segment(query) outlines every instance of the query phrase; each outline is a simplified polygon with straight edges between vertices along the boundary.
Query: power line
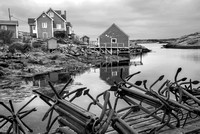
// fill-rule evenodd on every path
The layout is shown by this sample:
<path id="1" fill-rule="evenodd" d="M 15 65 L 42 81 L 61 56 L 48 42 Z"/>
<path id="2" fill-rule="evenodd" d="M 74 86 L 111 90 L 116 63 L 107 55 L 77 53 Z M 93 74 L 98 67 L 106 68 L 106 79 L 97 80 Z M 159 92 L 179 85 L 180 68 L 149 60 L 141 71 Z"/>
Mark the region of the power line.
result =
<path id="1" fill-rule="evenodd" d="M 12 17 L 18 20 L 19 21 L 23 22 L 24 23 L 28 24 L 28 22 L 20 19 L 12 15 L 11 16 L 10 8 L 8 8 L 9 18 L 10 21 Z"/>
<path id="2" fill-rule="evenodd" d="M 12 17 L 18 20 L 19 21 L 23 22 L 24 23 L 28 24 L 28 22 L 20 19 L 16 17 L 15 18 L 12 14 L 11 18 Z"/>

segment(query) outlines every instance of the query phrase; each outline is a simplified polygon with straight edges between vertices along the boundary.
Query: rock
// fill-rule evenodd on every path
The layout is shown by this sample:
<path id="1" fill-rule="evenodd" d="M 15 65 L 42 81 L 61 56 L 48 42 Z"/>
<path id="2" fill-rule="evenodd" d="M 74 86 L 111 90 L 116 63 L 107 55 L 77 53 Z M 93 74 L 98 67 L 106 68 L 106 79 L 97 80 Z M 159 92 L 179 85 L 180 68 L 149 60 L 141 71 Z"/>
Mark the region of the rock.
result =
<path id="1" fill-rule="evenodd" d="M 6 68 L 10 66 L 5 62 L 0 62 L 0 67 L 3 67 Z"/>
<path id="2" fill-rule="evenodd" d="M 172 41 L 165 45 L 162 46 L 165 48 L 173 48 L 188 49 L 200 49 L 200 32 L 197 32 L 195 33 L 183 36 L 177 39 Z"/>
<path id="3" fill-rule="evenodd" d="M 2 70 L 0 70 L 0 77 L 4 76 L 4 71 Z"/>
<path id="4" fill-rule="evenodd" d="M 189 39 L 187 42 L 188 45 L 192 45 L 197 44 L 199 40 L 197 39 Z"/>

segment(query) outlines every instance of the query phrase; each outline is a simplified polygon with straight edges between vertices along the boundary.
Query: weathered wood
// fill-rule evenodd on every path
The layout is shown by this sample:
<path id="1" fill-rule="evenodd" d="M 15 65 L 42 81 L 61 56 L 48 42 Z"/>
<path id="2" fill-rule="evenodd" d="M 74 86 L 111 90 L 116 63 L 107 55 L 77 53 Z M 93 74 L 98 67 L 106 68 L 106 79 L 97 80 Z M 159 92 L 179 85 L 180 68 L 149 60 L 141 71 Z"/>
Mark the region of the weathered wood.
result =
<path id="1" fill-rule="evenodd" d="M 152 117 L 146 118 L 144 118 L 147 114 L 142 111 L 138 111 L 140 112 L 133 113 L 127 117 L 125 119 L 126 122 L 131 126 L 139 133 L 145 133 L 149 132 L 152 128 L 158 127 L 162 125 L 159 121 Z M 200 131 L 200 117 L 199 117 L 192 119 L 193 118 L 188 118 L 184 127 L 181 126 L 180 128 L 172 129 L 166 126 L 159 131 L 158 133 L 165 134 L 177 134 L 188 133 L 193 132 Z M 117 134 L 117 133 L 113 128 L 109 127 L 106 134 Z M 183 113 L 183 119 L 180 120 L 181 125 L 183 125 L 185 119 L 187 114 L 187 111 L 184 110 Z M 176 124 L 176 120 L 173 116 L 170 121 L 171 124 L 175 126 Z M 157 116 L 162 117 L 163 114 L 162 111 L 159 111 L 157 114 Z M 148 110 L 152 111 L 155 108 L 151 107 L 148 107 Z M 181 118 L 181 115 L 178 116 Z"/>

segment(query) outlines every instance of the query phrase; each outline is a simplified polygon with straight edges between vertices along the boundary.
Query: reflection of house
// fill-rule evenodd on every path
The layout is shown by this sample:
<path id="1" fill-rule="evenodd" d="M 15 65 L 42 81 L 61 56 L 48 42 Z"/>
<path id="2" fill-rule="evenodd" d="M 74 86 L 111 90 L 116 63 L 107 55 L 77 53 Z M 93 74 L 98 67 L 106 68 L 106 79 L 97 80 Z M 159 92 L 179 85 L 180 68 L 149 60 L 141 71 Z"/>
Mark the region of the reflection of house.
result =
<path id="1" fill-rule="evenodd" d="M 114 53 L 118 53 L 120 50 L 125 49 L 129 49 L 129 36 L 120 29 L 116 24 L 112 24 L 106 31 L 99 36 L 99 40 L 100 48 L 102 48 L 103 51 L 108 52 L 112 54 Z"/>
<path id="2" fill-rule="evenodd" d="M 59 84 L 60 83 L 65 83 L 72 77 L 67 73 L 51 72 L 46 75 L 37 76 L 33 77 L 33 86 L 44 87 L 45 87 L 49 86 L 48 81 L 52 81 L 51 82 Z"/>
<path id="3" fill-rule="evenodd" d="M 119 61 L 121 62 L 106 63 L 101 65 L 100 70 L 100 78 L 108 83 L 109 85 L 113 85 L 115 81 L 118 82 L 122 81 L 121 80 L 120 76 L 121 70 L 122 67 L 123 69 L 123 75 L 122 73 L 123 77 L 130 75 L 129 74 L 129 61 Z"/>
<path id="4" fill-rule="evenodd" d="M 71 28 L 72 26 L 70 22 L 67 22 L 66 16 L 66 12 L 65 10 L 63 15 L 61 12 L 61 10 L 54 10 L 50 8 L 50 9 L 46 11 L 48 12 L 44 12 L 39 15 L 36 19 L 30 18 L 28 20 L 30 28 L 30 32 L 31 34 L 36 33 L 37 38 L 41 38 L 44 39 L 54 37 L 54 32 L 56 31 L 60 31 L 64 32 L 68 35 L 69 34 L 71 34 Z"/>
<path id="5" fill-rule="evenodd" d="M 18 30 L 17 32 L 18 21 L 3 20 L 0 20 L 0 31 L 1 29 L 4 30 L 8 30 L 13 32 L 13 38 L 18 38 Z"/>

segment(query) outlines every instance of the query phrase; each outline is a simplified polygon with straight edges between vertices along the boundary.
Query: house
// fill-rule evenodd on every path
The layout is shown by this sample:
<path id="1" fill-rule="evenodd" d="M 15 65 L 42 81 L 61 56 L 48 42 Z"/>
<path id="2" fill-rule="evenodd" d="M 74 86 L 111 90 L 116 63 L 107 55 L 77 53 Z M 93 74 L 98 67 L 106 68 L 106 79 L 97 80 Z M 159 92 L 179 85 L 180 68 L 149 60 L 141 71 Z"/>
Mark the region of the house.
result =
<path id="1" fill-rule="evenodd" d="M 99 46 L 103 52 L 104 51 L 112 54 L 114 53 L 117 53 L 122 50 L 128 50 L 129 48 L 129 36 L 119 28 L 116 24 L 112 24 L 107 30 L 100 35 L 98 41 L 99 39 Z"/>
<path id="2" fill-rule="evenodd" d="M 42 12 L 36 19 L 30 18 L 28 19 L 28 23 L 30 27 L 30 32 L 31 34 L 35 33 L 37 38 L 45 39 L 49 38 L 54 37 L 54 33 L 57 31 L 61 31 L 63 32 L 67 35 L 71 34 L 72 26 L 70 22 L 67 22 L 66 16 L 66 12 L 65 10 L 63 15 L 61 11 L 62 10 L 53 10 L 52 8 L 48 8 L 50 9 L 45 12 Z"/>
<path id="3" fill-rule="evenodd" d="M 18 30 L 17 29 L 18 25 L 18 21 L 4 20 L 0 20 L 0 29 L 5 30 L 9 30 L 13 32 L 13 38 L 18 38 Z"/>
<path id="4" fill-rule="evenodd" d="M 82 37 L 81 40 L 82 41 L 84 45 L 89 45 L 90 39 L 89 37 L 85 35 L 85 36 Z"/>
<path id="5" fill-rule="evenodd" d="M 36 29 L 35 20 L 34 18 L 28 18 L 28 22 L 30 30 L 30 36 L 35 37 L 36 37 L 36 33 L 37 33 Z"/>
<path id="6" fill-rule="evenodd" d="M 48 39 L 47 40 L 47 47 L 49 51 L 50 49 L 50 52 L 58 48 L 58 45 L 57 40 L 59 39 L 52 37 Z"/>

